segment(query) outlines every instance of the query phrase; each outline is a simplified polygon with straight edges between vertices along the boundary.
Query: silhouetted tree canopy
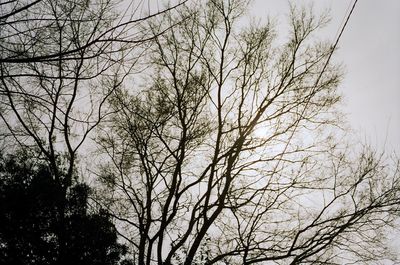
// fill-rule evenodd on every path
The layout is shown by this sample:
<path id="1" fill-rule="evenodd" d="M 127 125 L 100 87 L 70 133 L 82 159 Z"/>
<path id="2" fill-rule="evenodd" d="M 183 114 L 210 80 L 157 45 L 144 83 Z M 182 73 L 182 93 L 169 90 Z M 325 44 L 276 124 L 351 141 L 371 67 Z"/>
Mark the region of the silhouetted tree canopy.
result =
<path id="1" fill-rule="evenodd" d="M 91 189 L 84 183 L 75 183 L 68 191 L 64 202 L 60 186 L 55 180 L 45 163 L 35 162 L 24 155 L 1 156 L 0 170 L 0 264 L 36 264 L 40 265 L 51 264 L 118 264 L 122 255 L 126 253 L 126 248 L 117 242 L 117 234 L 115 228 L 108 215 L 104 210 L 93 212 L 88 208 L 88 197 Z M 68 255 L 66 260 L 58 261 L 59 240 L 57 236 L 62 229 L 66 236 L 66 248 Z M 61 203 L 65 203 L 64 219 L 61 223 L 58 207 Z"/>
<path id="2" fill-rule="evenodd" d="M 399 262 L 400 258 L 389 246 L 386 235 L 396 226 L 400 212 L 400 161 L 397 156 L 392 159 L 346 140 L 342 122 L 340 85 L 345 71 L 333 58 L 337 42 L 322 38 L 322 29 L 329 21 L 327 14 L 314 14 L 312 8 L 291 5 L 286 24 L 279 25 L 273 20 L 245 22 L 251 0 L 159 0 L 155 1 L 101 0 L 11 0 L 0 2 L 0 150 L 24 150 L 14 155 L 3 155 L 0 160 L 0 264 L 54 264 L 58 265 L 103 264 L 189 265 L 298 264 L 375 264 L 388 261 Z M 79 179 L 91 179 L 91 188 L 77 180 L 77 168 L 85 168 Z M 122 239 L 126 247 L 117 242 Z"/>

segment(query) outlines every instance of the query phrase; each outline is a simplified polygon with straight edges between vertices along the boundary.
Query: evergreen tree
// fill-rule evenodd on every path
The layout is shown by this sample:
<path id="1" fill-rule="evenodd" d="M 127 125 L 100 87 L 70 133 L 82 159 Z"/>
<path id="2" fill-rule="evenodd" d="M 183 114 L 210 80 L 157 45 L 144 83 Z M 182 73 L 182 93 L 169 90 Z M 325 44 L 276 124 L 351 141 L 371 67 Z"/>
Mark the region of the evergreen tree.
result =
<path id="1" fill-rule="evenodd" d="M 43 163 L 38 162 L 19 154 L 12 156 L 1 156 L 0 163 L 0 264 L 36 264 L 40 265 L 53 264 L 87 264 L 106 265 L 119 264 L 121 258 L 126 252 L 126 247 L 118 243 L 116 230 L 106 211 L 102 210 L 93 212 L 88 209 L 88 197 L 91 190 L 85 183 L 75 183 L 69 188 L 65 198 L 63 198 L 60 186 L 53 177 L 48 167 Z M 67 260 L 59 260 L 59 250 L 60 240 L 58 235 L 61 229 L 66 236 L 65 241 L 68 255 Z M 65 211 L 61 220 L 58 207 L 61 203 L 65 203 Z"/>

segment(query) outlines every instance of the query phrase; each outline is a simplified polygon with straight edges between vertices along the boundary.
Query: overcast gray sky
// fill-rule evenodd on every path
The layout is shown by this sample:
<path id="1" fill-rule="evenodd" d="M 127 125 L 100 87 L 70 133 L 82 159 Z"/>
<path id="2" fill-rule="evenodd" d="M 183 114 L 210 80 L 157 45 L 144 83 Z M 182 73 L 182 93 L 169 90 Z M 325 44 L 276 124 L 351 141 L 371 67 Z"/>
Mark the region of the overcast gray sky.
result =
<path id="1" fill-rule="evenodd" d="M 344 110 L 348 115 L 348 120 L 356 135 L 363 142 L 369 143 L 381 150 L 386 143 L 385 151 L 400 153 L 400 30 L 400 0 L 359 0 L 347 27 L 339 43 L 340 48 L 335 54 L 335 60 L 343 62 L 346 70 L 346 75 L 340 89 L 344 96 Z M 325 9 L 330 9 L 332 20 L 324 32 L 327 38 L 334 39 L 349 7 L 354 2 L 350 0 L 296 0 L 296 5 L 313 3 L 316 13 L 320 12 Z M 289 9 L 289 1 L 281 0 L 254 0 L 251 13 L 258 17 L 266 17 L 270 15 L 277 18 L 279 22 L 284 22 Z"/>

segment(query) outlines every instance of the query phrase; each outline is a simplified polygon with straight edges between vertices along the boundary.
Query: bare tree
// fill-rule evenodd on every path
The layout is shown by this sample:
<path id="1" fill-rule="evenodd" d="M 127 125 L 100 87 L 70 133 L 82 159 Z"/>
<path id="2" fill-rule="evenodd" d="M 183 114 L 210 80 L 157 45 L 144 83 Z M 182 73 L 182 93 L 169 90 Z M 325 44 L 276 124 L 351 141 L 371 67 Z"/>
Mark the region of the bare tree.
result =
<path id="1" fill-rule="evenodd" d="M 385 159 L 371 151 L 361 150 L 359 155 L 351 154 L 329 133 L 340 124 L 334 107 L 340 98 L 336 90 L 341 78 L 341 68 L 327 61 L 333 52 L 331 44 L 317 41 L 313 37 L 328 20 L 326 16 L 316 17 L 307 9 L 291 8 L 289 36 L 284 45 L 278 46 L 275 42 L 277 34 L 272 22 L 262 25 L 253 25 L 239 30 L 237 24 L 244 13 L 248 1 L 238 0 L 229 1 L 212 0 L 185 8 L 180 15 L 166 14 L 163 18 L 173 25 L 185 18 L 189 18 L 166 33 L 155 38 L 148 58 L 149 76 L 140 88 L 113 91 L 109 99 L 111 118 L 99 131 L 98 143 L 109 161 L 106 165 L 102 155 L 100 176 L 105 185 L 103 195 L 108 194 L 106 202 L 119 222 L 120 234 L 132 247 L 135 260 L 138 264 L 248 264 L 256 263 L 287 264 L 311 263 L 320 264 L 342 264 L 346 262 L 373 262 L 390 257 L 380 234 L 391 225 L 399 210 L 399 161 L 385 164 Z M 160 23 L 154 21 L 146 27 L 158 33 Z"/>
<path id="2" fill-rule="evenodd" d="M 68 190 L 71 186 L 76 168 L 79 150 L 87 140 L 91 131 L 104 119 L 111 114 L 104 110 L 104 105 L 107 99 L 133 71 L 146 48 L 146 42 L 174 26 L 165 24 L 158 32 L 144 32 L 140 24 L 149 19 L 164 13 L 172 12 L 187 1 L 177 1 L 175 5 L 157 10 L 145 10 L 146 1 L 136 1 L 92 0 L 88 1 L 68 0 L 42 0 L 36 1 L 12 0 L 0 3 L 0 131 L 3 148 L 22 148 L 27 150 L 34 149 L 40 153 L 40 158 L 46 160 L 56 181 L 62 188 L 61 200 L 57 207 L 61 226 L 58 235 L 61 247 L 58 260 L 63 261 L 68 254 L 63 246 L 66 232 L 62 225 L 65 213 L 65 200 Z"/>
<path id="3" fill-rule="evenodd" d="M 172 25 L 166 25 L 157 32 L 144 32 L 140 24 L 153 17 L 172 11 L 187 1 L 182 1 L 164 9 L 143 11 L 145 3 L 104 0 L 88 1 L 49 1 L 45 0 L 33 1 L 14 0 L 1 3 L 0 23 L 1 27 L 0 36 L 1 111 L 0 115 L 5 129 L 0 132 L 6 143 L 10 143 L 10 137 L 21 146 L 38 148 L 52 164 L 56 175 L 56 158 L 62 153 L 67 153 L 68 176 L 71 176 L 77 151 L 85 141 L 88 135 L 109 113 L 105 113 L 102 109 L 107 97 L 119 86 L 136 65 L 146 48 L 145 42 L 169 29 Z"/>

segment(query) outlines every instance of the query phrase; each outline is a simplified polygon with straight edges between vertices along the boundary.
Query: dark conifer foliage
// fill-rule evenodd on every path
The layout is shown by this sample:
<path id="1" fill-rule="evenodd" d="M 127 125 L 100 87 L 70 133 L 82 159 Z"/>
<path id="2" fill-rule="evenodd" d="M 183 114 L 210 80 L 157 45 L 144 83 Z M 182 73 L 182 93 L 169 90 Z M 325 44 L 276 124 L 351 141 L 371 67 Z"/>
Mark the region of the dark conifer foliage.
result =
<path id="1" fill-rule="evenodd" d="M 0 170 L 0 264 L 36 264 L 40 265 L 53 264 L 94 264 L 103 265 L 119 264 L 121 258 L 126 252 L 126 248 L 117 242 L 117 232 L 106 211 L 100 210 L 95 212 L 88 209 L 88 197 L 91 189 L 84 183 L 75 183 L 68 191 L 65 200 L 62 196 L 60 184 L 56 182 L 47 166 L 43 163 L 36 162 L 23 155 L 8 156 L 1 156 Z M 59 260 L 59 231 L 63 231 L 66 236 L 67 259 Z M 65 203 L 64 219 L 61 223 L 58 207 L 61 203 Z"/>

